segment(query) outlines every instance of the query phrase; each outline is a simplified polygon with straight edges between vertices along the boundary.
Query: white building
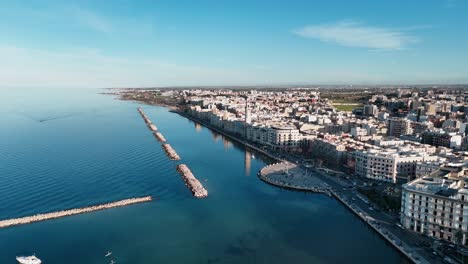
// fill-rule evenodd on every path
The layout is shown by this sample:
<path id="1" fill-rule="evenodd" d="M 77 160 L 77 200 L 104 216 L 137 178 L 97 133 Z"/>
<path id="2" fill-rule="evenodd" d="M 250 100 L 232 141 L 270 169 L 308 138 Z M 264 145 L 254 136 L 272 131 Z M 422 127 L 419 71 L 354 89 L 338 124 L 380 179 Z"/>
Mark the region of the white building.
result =
<path id="1" fill-rule="evenodd" d="M 369 132 L 365 129 L 360 127 L 353 127 L 352 129 L 351 127 L 351 131 L 350 135 L 351 134 L 353 138 L 357 138 L 362 136 L 366 136 L 368 133 Z"/>
<path id="2" fill-rule="evenodd" d="M 465 183 L 466 178 L 465 173 L 465 169 L 460 168 L 456 169 L 447 169 L 443 168 L 431 174 L 403 185 L 401 208 L 401 224 L 406 228 L 435 238 L 442 239 L 455 243 L 459 243 L 463 245 L 468 245 L 468 187 Z"/>
<path id="3" fill-rule="evenodd" d="M 397 181 L 406 182 L 415 178 L 416 166 L 418 162 L 438 160 L 436 156 L 430 156 L 425 153 L 409 152 L 400 152 L 396 149 L 384 150 L 371 149 L 367 151 L 356 151 L 355 155 L 356 159 L 356 166 L 355 170 L 357 175 L 373 179 L 396 183 Z"/>

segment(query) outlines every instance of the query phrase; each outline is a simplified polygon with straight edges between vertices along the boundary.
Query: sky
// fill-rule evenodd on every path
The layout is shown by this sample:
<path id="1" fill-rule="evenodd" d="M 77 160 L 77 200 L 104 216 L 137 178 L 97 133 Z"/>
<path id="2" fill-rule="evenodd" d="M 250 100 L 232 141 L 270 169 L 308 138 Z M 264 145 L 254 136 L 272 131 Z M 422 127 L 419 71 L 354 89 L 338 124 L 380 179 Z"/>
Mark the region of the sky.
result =
<path id="1" fill-rule="evenodd" d="M 359 84 L 468 84 L 468 0 L 389 1 L 333 0 L 322 1 L 276 0 L 166 0 L 141 1 L 133 0 L 92 1 L 2 0 L 0 6 L 0 87 L 24 88 L 35 87 L 81 87 L 85 88 L 244 85 Z"/>

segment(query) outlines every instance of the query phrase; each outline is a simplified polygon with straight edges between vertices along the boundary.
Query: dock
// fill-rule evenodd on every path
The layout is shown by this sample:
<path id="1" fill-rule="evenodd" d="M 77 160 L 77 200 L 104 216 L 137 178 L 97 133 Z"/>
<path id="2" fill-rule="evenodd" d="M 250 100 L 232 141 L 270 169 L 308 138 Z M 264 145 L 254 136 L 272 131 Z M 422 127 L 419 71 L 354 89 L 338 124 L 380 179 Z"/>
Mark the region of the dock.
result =
<path id="1" fill-rule="evenodd" d="M 118 207 L 121 207 L 134 204 L 148 202 L 152 201 L 152 196 L 145 196 L 147 197 L 136 198 L 132 198 L 109 203 L 87 207 L 66 210 L 36 215 L 4 220 L 0 220 L 0 228 L 5 228 L 13 226 L 29 224 L 36 222 L 44 221 L 59 218 L 81 214 L 86 213 L 102 210 Z"/>
<path id="2" fill-rule="evenodd" d="M 208 192 L 203 186 L 195 177 L 186 164 L 180 164 L 178 165 L 177 166 L 177 170 L 181 175 L 186 185 L 191 191 L 194 197 L 199 198 L 204 198 L 208 196 Z"/>
<path id="3" fill-rule="evenodd" d="M 172 160 L 179 160 L 181 159 L 179 155 L 177 153 L 172 147 L 170 144 L 164 143 L 166 144 L 162 144 L 162 146 L 168 157 Z"/>

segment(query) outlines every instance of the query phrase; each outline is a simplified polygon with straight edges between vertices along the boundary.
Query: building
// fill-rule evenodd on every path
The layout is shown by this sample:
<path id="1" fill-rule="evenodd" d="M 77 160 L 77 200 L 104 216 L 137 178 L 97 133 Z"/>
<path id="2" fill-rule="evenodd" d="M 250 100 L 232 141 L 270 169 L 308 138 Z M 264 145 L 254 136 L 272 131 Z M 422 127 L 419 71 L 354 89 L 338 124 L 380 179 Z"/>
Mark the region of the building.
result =
<path id="1" fill-rule="evenodd" d="M 437 160 L 437 156 L 431 156 L 423 152 L 402 152 L 397 149 L 382 150 L 374 149 L 363 151 L 356 151 L 355 155 L 356 161 L 356 166 L 355 170 L 357 175 L 372 179 L 396 183 L 397 182 L 406 182 L 416 178 L 416 165 L 420 162 Z"/>
<path id="2" fill-rule="evenodd" d="M 351 134 L 353 138 L 358 138 L 362 136 L 367 136 L 368 132 L 365 128 L 357 127 L 353 127 L 352 129 L 351 127 L 351 131 L 350 135 Z"/>
<path id="3" fill-rule="evenodd" d="M 457 244 L 468 245 L 468 188 L 466 184 L 466 169 L 461 167 L 456 168 L 442 168 L 426 176 L 403 185 L 402 191 L 401 212 L 401 223 L 403 227 L 425 235 L 439 239 L 443 239 Z"/>
<path id="4" fill-rule="evenodd" d="M 438 147 L 440 146 L 455 149 L 460 149 L 462 144 L 462 136 L 455 133 L 448 133 L 444 131 L 440 130 L 441 131 L 426 131 L 421 134 L 422 138 L 422 143 L 425 144 L 429 144 Z"/>
<path id="5" fill-rule="evenodd" d="M 368 116 L 374 116 L 374 117 L 378 115 L 379 114 L 378 107 L 375 105 L 364 105 L 363 110 L 363 115 Z"/>
<path id="6" fill-rule="evenodd" d="M 250 141 L 258 143 L 269 147 L 273 149 L 292 150 L 296 150 L 302 147 L 303 138 L 298 129 L 294 127 L 288 126 L 273 126 L 251 125 L 246 126 L 246 139 Z"/>
<path id="7" fill-rule="evenodd" d="M 329 140 L 321 138 L 316 138 L 311 143 L 311 157 L 316 158 L 326 161 L 328 165 L 338 166 L 343 164 L 346 158 L 346 153 L 347 153 L 345 144 L 341 142 L 336 142 L 332 140 Z"/>
<path id="8" fill-rule="evenodd" d="M 388 126 L 387 135 L 389 136 L 398 137 L 402 135 L 408 134 L 412 134 L 411 123 L 411 121 L 404 118 L 392 118 L 388 120 Z"/>

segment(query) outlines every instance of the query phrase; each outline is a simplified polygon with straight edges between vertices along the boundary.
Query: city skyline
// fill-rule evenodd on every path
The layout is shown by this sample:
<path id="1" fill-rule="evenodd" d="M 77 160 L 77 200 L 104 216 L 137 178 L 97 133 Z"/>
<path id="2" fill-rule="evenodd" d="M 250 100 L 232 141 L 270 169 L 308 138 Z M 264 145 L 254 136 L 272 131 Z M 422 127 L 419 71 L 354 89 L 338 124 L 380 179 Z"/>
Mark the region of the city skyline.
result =
<path id="1" fill-rule="evenodd" d="M 385 2 L 359 1 L 352 4 L 342 1 L 311 3 L 307 1 L 294 1 L 286 3 L 263 1 L 227 1 L 220 3 L 211 1 L 183 2 L 176 3 L 167 1 L 131 3 L 127 1 L 103 2 L 82 1 L 78 5 L 54 1 L 7 2 L 0 5 L 1 28 L 4 33 L 0 38 L 0 53 L 2 57 L 0 85 L 5 88 L 24 87 L 75 87 L 92 88 L 115 87 L 143 87 L 216 85 L 286 85 L 315 84 L 468 84 L 467 47 L 468 38 L 462 34 L 468 23 L 466 1 L 436 0 L 422 4 L 399 1 Z"/>

